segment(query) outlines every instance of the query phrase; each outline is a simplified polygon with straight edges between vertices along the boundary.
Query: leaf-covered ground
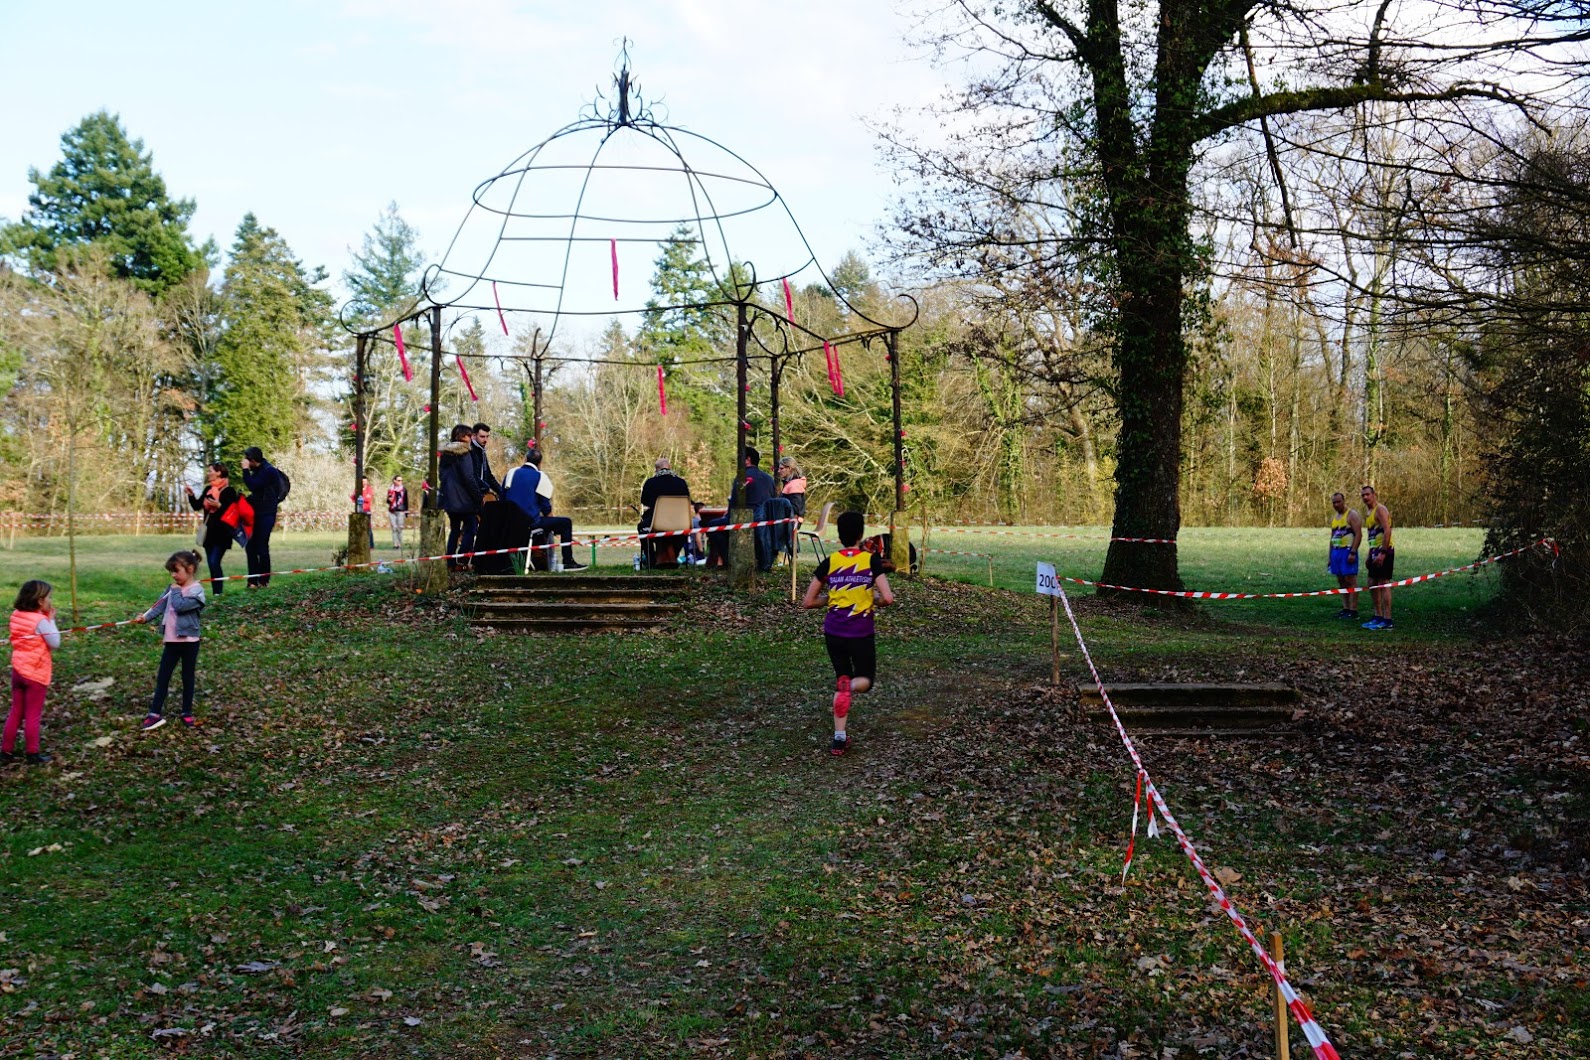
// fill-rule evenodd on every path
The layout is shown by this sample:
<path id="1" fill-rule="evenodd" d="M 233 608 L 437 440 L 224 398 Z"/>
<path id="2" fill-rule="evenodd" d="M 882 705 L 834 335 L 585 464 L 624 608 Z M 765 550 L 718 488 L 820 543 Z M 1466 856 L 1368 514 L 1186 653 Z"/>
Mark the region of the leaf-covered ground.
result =
<path id="1" fill-rule="evenodd" d="M 62 652 L 47 718 L 54 765 L 0 772 L 0 1055 L 607 1056 L 894 1056 L 1269 1057 L 1268 987 L 1254 960 L 1169 840 L 1145 841 L 1124 887 L 1119 873 L 1131 808 L 1131 768 L 1113 733 L 1080 716 L 1072 690 L 1047 688 L 1048 616 L 1033 596 L 933 580 L 901 586 L 905 605 L 885 616 L 880 689 L 857 704 L 851 755 L 827 756 L 827 665 L 813 622 L 773 589 L 747 601 L 703 580 L 686 615 L 665 636 L 550 639 L 474 635 L 456 600 L 406 596 L 390 578 L 308 576 L 212 606 L 201 668 L 201 730 L 136 733 L 159 647 L 146 630 L 85 635 Z M 1078 608 L 1107 679 L 1284 679 L 1302 689 L 1306 716 L 1294 736 L 1213 742 L 1144 737 L 1141 749 L 1172 806 L 1256 926 L 1284 933 L 1290 973 L 1345 1057 L 1569 1057 L 1590 1053 L 1588 655 L 1584 644 L 1535 636 L 1413 643 L 1241 625 L 1215 611 L 1153 612 L 1087 598 Z M 98 591 L 110 604 L 153 594 L 151 577 Z M 1084 675 L 1071 649 L 1067 680 Z"/>

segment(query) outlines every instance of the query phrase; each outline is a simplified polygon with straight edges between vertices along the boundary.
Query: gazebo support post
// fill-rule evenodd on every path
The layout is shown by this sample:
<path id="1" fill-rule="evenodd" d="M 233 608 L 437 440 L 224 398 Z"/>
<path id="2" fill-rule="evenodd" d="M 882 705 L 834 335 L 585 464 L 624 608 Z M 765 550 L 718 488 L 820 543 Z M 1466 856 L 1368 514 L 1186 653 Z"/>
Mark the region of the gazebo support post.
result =
<path id="1" fill-rule="evenodd" d="M 749 328 L 746 303 L 742 297 L 737 303 L 736 367 L 737 373 L 737 408 L 735 476 L 736 492 L 741 504 L 745 504 L 745 490 L 737 488 L 743 485 L 744 466 L 747 443 L 748 342 Z M 729 542 L 727 576 L 730 588 L 750 590 L 754 587 L 756 564 L 754 530 L 731 531 Z M 753 517 L 752 508 L 739 507 L 729 510 L 730 523 L 749 523 Z"/>
<path id="2" fill-rule="evenodd" d="M 367 428 L 366 400 L 367 388 L 367 335 L 361 334 L 356 338 L 353 398 L 354 475 L 352 496 L 355 500 L 355 506 L 348 519 L 347 554 L 346 561 L 348 570 L 366 572 L 371 558 L 371 513 L 359 511 L 357 500 L 361 497 L 363 480 L 365 473 L 365 436 Z"/>
<path id="3" fill-rule="evenodd" d="M 770 358 L 770 418 L 772 454 L 771 461 L 775 474 L 783 449 L 781 442 L 780 413 L 780 388 L 781 376 L 784 364 L 776 354 Z"/>
<path id="4" fill-rule="evenodd" d="M 440 371 L 441 359 L 441 306 L 430 309 L 431 353 L 428 432 L 430 442 L 426 482 L 430 488 L 424 495 L 421 519 L 421 554 L 431 556 L 443 554 L 446 540 L 445 516 L 441 508 L 441 492 L 439 480 Z M 419 564 L 417 588 L 425 592 L 444 592 L 448 585 L 447 560 L 431 560 Z"/>
<path id="5" fill-rule="evenodd" d="M 890 561 L 903 577 L 911 573 L 909 559 L 910 550 L 909 529 L 905 508 L 906 495 L 901 392 L 901 374 L 898 343 L 898 332 L 891 330 L 884 336 L 890 368 L 892 404 L 894 473 L 894 503 L 890 518 Z"/>

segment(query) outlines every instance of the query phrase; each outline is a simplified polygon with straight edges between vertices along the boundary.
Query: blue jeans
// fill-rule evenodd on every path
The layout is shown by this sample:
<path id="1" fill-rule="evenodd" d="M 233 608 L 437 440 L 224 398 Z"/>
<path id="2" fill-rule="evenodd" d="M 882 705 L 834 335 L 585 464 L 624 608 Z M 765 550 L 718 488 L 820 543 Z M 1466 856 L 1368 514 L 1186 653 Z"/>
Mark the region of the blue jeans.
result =
<path id="1" fill-rule="evenodd" d="M 211 588 L 214 595 L 218 596 L 222 594 L 224 587 L 222 563 L 227 549 L 220 547 L 207 547 L 205 551 L 209 574 L 213 580 Z"/>

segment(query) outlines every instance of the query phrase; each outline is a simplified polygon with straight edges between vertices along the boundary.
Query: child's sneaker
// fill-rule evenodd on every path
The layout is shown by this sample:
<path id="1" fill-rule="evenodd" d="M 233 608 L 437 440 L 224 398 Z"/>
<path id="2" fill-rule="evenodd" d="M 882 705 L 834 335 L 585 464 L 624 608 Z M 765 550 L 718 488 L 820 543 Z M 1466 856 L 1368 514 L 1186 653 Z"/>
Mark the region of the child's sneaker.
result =
<path id="1" fill-rule="evenodd" d="M 830 751 L 831 755 L 836 757 L 844 755 L 850 746 L 850 740 L 848 736 L 835 735 L 831 743 Z"/>
<path id="2" fill-rule="evenodd" d="M 40 752 L 26 754 L 26 758 L 28 765 L 44 765 L 52 761 L 52 757 L 48 754 Z"/>
<path id="3" fill-rule="evenodd" d="M 8 765 L 16 763 L 22 760 L 22 756 L 15 752 L 8 752 L 0 751 L 0 765 Z"/>
<path id="4" fill-rule="evenodd" d="M 140 727 L 143 731 L 151 731 L 160 727 L 166 723 L 166 718 L 160 714 L 149 713 L 141 722 Z"/>
<path id="5" fill-rule="evenodd" d="M 192 714 L 186 714 L 181 717 L 181 724 L 187 728 L 192 729 L 197 728 L 200 723 Z"/>

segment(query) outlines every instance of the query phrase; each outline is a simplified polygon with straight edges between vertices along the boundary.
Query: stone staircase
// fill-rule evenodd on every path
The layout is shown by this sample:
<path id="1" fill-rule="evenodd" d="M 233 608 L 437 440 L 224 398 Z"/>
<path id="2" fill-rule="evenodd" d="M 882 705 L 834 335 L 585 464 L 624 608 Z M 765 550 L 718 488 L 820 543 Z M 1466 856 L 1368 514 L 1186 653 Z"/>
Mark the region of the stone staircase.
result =
<path id="1" fill-rule="evenodd" d="M 607 575 L 544 573 L 521 576 L 485 576 L 478 578 L 467 596 L 472 626 L 514 633 L 565 634 L 656 631 L 682 609 L 682 601 L 689 588 L 689 579 L 668 575 Z"/>
<path id="2" fill-rule="evenodd" d="M 1105 686 L 1123 724 L 1131 734 L 1186 736 L 1260 736 L 1275 735 L 1291 731 L 1299 713 L 1297 689 L 1281 683 L 1230 684 L 1222 683 L 1119 683 Z M 1077 687 L 1086 718 L 1096 723 L 1110 724 L 1096 685 L 1079 683 Z"/>

